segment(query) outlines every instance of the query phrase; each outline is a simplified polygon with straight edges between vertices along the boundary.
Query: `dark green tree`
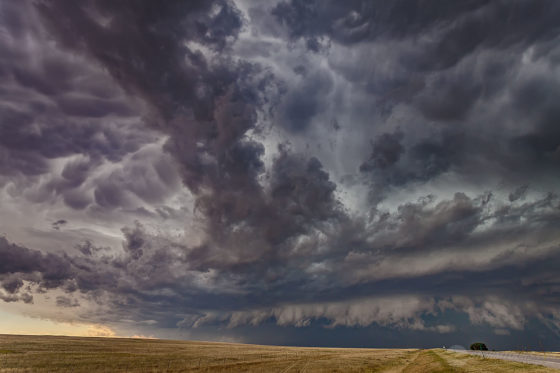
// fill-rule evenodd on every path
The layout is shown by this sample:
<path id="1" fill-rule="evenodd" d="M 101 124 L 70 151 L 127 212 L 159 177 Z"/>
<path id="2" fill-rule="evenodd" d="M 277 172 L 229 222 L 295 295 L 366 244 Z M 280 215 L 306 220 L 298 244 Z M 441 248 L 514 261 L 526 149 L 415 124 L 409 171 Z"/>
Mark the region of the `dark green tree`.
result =
<path id="1" fill-rule="evenodd" d="M 470 347 L 471 350 L 479 350 L 486 351 L 488 350 L 487 346 L 484 343 L 478 342 L 471 344 Z"/>

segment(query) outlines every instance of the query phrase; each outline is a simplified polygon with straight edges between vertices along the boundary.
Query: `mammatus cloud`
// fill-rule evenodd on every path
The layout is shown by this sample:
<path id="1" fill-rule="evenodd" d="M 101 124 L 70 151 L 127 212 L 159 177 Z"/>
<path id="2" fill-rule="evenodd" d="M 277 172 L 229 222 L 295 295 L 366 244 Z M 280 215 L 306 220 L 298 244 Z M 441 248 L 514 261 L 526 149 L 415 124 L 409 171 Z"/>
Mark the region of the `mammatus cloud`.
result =
<path id="1" fill-rule="evenodd" d="M 65 317 L 106 325 L 137 325 L 136 333 L 151 334 L 172 330 L 203 330 L 210 339 L 223 327 L 233 333 L 273 326 L 280 329 L 314 330 L 315 325 L 339 334 L 343 328 L 376 328 L 438 336 L 466 334 L 470 327 L 492 328 L 494 336 L 531 332 L 535 322 L 547 336 L 559 332 L 557 265 L 559 261 L 558 138 L 555 124 L 560 117 L 554 97 L 559 93 L 558 5 L 555 1 L 471 2 L 456 4 L 436 2 L 288 1 L 258 4 L 242 1 L 147 2 L 94 0 L 90 1 L 26 1 L 1 4 L 2 34 L 0 129 L 0 225 L 6 237 L 0 238 L 0 297 L 6 302 L 45 302 L 66 312 Z"/>

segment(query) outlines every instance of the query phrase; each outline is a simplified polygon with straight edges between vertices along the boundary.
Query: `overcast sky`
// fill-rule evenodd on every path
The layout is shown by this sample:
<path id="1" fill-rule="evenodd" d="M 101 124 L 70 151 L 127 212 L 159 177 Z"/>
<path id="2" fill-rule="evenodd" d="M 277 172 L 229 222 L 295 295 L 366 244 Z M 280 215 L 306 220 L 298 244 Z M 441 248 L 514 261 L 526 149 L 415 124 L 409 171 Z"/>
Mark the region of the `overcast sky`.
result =
<path id="1" fill-rule="evenodd" d="M 560 348 L 560 2 L 555 0 L 427 0 L 146 1 L 2 0 L 0 4 L 0 317 L 0 332 L 38 332 L 215 340 L 315 346 L 426 347 L 485 341 L 490 348 Z"/>

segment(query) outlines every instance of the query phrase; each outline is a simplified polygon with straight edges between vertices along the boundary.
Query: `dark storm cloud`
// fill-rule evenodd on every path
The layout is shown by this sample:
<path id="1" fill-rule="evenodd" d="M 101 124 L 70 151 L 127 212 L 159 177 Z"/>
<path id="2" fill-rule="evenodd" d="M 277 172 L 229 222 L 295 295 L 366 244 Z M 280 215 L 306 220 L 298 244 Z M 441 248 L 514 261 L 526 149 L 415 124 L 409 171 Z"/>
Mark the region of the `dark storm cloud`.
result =
<path id="1" fill-rule="evenodd" d="M 139 130 L 142 104 L 124 95 L 123 90 L 108 77 L 106 72 L 83 58 L 54 46 L 55 42 L 44 30 L 35 10 L 35 3 L 30 1 L 1 3 L 2 32 L 0 78 L 2 82 L 0 113 L 0 185 L 4 186 L 17 180 L 19 192 L 34 203 L 53 201 L 59 197 L 69 207 L 80 210 L 86 208 L 92 201 L 89 191 L 82 187 L 89 177 L 103 162 L 119 162 L 128 154 L 136 151 L 144 144 L 155 141 L 154 133 Z M 53 164 L 62 158 L 70 158 L 59 176 L 54 175 Z M 46 181 L 38 176 L 51 179 Z"/>
<path id="2" fill-rule="evenodd" d="M 284 327 L 350 327 L 376 326 L 430 333 L 449 333 L 469 325 L 452 322 L 457 313 L 471 324 L 521 332 L 533 319 L 557 333 L 560 326 L 558 287 L 559 200 L 556 196 L 558 155 L 556 98 L 560 85 L 556 76 L 559 5 L 552 1 L 379 2 L 291 1 L 249 8 L 247 20 L 232 1 L 157 2 L 92 0 L 2 3 L 4 26 L 0 78 L 5 83 L 0 90 L 0 183 L 25 180 L 30 202 L 48 205 L 59 195 L 74 215 L 51 211 L 49 233 L 63 235 L 70 231 L 61 216 L 78 225 L 81 212 L 100 220 L 117 213 L 125 215 L 101 226 L 121 229 L 122 246 L 105 247 L 91 240 L 70 243 L 55 253 L 43 248 L 0 241 L 0 297 L 5 301 L 31 302 L 31 296 L 55 288 L 66 293 L 55 300 L 57 307 L 78 309 L 85 317 L 98 322 L 147 321 L 163 328 L 232 328 L 274 324 Z M 355 196 L 336 181 L 340 173 L 349 175 L 370 194 L 353 210 L 346 205 Z M 170 235 L 151 223 L 157 219 L 179 221 L 182 227 L 200 224 L 199 234 Z M 236 48 L 246 26 L 270 39 L 288 36 L 282 46 L 266 40 Z M 176 196 L 185 187 L 193 200 L 192 211 Z M 311 141 L 328 145 L 333 153 L 308 146 Z M 338 151 L 334 143 L 348 140 Z"/>
<path id="3" fill-rule="evenodd" d="M 557 321 L 549 312 L 557 306 L 558 294 L 553 290 L 536 298 L 535 291 L 544 282 L 551 285 L 559 281 L 554 271 L 558 263 L 556 226 L 559 220 L 558 199 L 550 196 L 536 202 L 490 209 L 488 196 L 471 199 L 464 195 L 456 195 L 453 199 L 435 204 L 428 200 L 402 206 L 394 215 L 381 218 L 368 230 L 369 239 L 357 243 L 358 236 L 351 234 L 340 240 L 353 250 L 338 252 L 339 248 L 301 245 L 278 246 L 286 251 L 276 253 L 260 252 L 257 266 L 239 262 L 252 259 L 229 250 L 227 255 L 199 258 L 189 257 L 197 248 L 182 246 L 149 234 L 141 224 L 124 229 L 123 254 L 107 256 L 85 243 L 84 256 L 48 255 L 9 243 L 4 239 L 5 252 L 12 257 L 2 268 L 4 289 L 16 298 L 25 284 L 37 284 L 41 287 L 59 286 L 68 291 L 78 290 L 89 298 L 96 299 L 115 313 L 140 320 L 149 316 L 162 323 L 170 318 L 184 326 L 187 318 L 191 326 L 227 323 L 230 328 L 246 324 L 256 325 L 271 319 L 280 325 L 307 326 L 314 320 L 327 319 L 334 325 L 365 326 L 374 323 L 415 330 L 450 330 L 449 326 L 426 324 L 420 317 L 426 314 L 437 314 L 449 309 L 467 313 L 473 322 L 518 329 L 529 319 L 536 316 L 551 322 Z M 510 305 L 516 310 L 516 319 L 498 313 L 506 302 L 503 296 L 514 291 L 527 305 Z M 469 278 L 476 278 L 485 283 L 484 290 L 474 290 Z M 259 267 L 268 271 L 256 277 L 250 274 Z M 57 273 L 57 282 L 44 282 L 52 276 L 51 270 Z M 492 220 L 497 220 L 485 230 L 476 231 Z M 177 307 L 183 308 L 182 317 L 177 318 Z M 221 275 L 208 277 L 209 269 Z M 314 296 L 308 300 L 308 290 L 313 288 Z M 306 169 L 318 167 L 312 161 Z M 237 291 L 247 294 L 240 298 Z M 403 293 L 403 288 L 415 294 Z M 236 238 L 231 231 L 228 238 Z M 517 245 L 520 238 L 524 246 Z M 310 263 L 323 263 L 316 267 Z"/>
<path id="4" fill-rule="evenodd" d="M 106 250 L 111 250 L 108 248 L 97 247 L 90 241 L 86 240 L 86 241 L 80 243 L 75 246 L 76 249 L 86 256 L 91 256 L 100 251 L 105 249 Z"/>
<path id="5" fill-rule="evenodd" d="M 161 117 L 157 128 L 171 135 L 165 147 L 177 160 L 184 182 L 197 197 L 196 208 L 207 218 L 207 234 L 212 245 L 199 247 L 189 256 L 203 268 L 214 265 L 221 267 L 259 261 L 262 254 L 277 256 L 278 246 L 307 233 L 317 225 L 341 213 L 333 197 L 335 186 L 316 158 L 292 157 L 285 149 L 275 161 L 269 175 L 270 189 L 265 191 L 257 180 L 264 170 L 261 158 L 264 151 L 262 145 L 246 137 L 247 132 L 256 127 L 256 112 L 264 101 L 259 84 L 266 84 L 269 78 L 252 65 L 218 58 L 211 63 L 200 53 L 181 43 L 184 38 L 202 44 L 218 52 L 227 49 L 228 39 L 234 39 L 241 25 L 240 16 L 230 3 L 168 3 L 153 13 L 153 7 L 146 3 L 129 3 L 126 15 L 134 14 L 131 28 L 123 30 L 118 19 L 123 8 L 107 2 L 94 2 L 91 9 L 74 5 L 62 8 L 58 3 L 47 3 L 40 10 L 47 19 L 58 19 L 50 25 L 68 47 L 81 49 L 98 60 L 132 93 L 139 95 L 149 102 Z M 126 195 L 118 185 L 106 179 L 95 191 L 96 202 L 105 207 L 126 205 Z M 313 83 L 317 79 L 305 83 L 301 97 L 314 98 L 317 91 Z M 94 14 L 110 13 L 113 18 L 107 26 L 99 25 Z M 310 116 L 290 109 L 298 119 L 288 118 L 295 127 L 301 119 L 303 127 Z M 232 264 L 214 263 L 225 249 L 232 258 Z M 92 35 L 81 45 L 70 35 Z M 221 31 L 209 40 L 207 33 L 199 30 Z M 158 57 L 153 54 L 162 45 L 167 46 Z M 140 67 L 134 64 L 135 58 L 144 61 Z M 217 7 L 217 13 L 209 17 L 208 12 Z M 69 22 L 61 23 L 58 18 L 69 18 Z M 107 58 L 111 53 L 119 58 Z M 319 82 L 329 79 L 319 76 Z M 60 27 L 76 28 L 71 31 Z M 257 84 L 255 89 L 247 83 Z M 302 108 L 308 110 L 304 101 Z M 267 269 L 261 267 L 257 273 Z"/>
<path id="6" fill-rule="evenodd" d="M 253 67 L 247 64 L 235 64 L 227 60 L 211 66 L 202 54 L 182 44 L 184 37 L 220 52 L 226 47 L 228 37 L 234 37 L 241 24 L 239 16 L 229 3 L 167 3 L 162 7 L 147 3 L 118 4 L 99 1 L 86 4 L 48 2 L 37 4 L 44 18 L 65 46 L 77 49 L 94 58 L 129 92 L 144 99 L 160 118 L 154 118 L 159 129 L 171 135 L 166 148 L 177 159 L 184 182 L 198 196 L 196 206 L 206 217 L 210 242 L 189 254 L 191 265 L 205 269 L 223 269 L 240 267 L 240 261 L 251 263 L 261 261 L 261 249 L 269 256 L 277 256 L 273 248 L 296 234 L 306 232 L 309 228 L 302 224 L 313 224 L 312 208 L 325 206 L 325 219 L 329 214 L 329 205 L 334 187 L 318 160 L 313 159 L 301 170 L 302 160 L 294 161 L 286 154 L 276 163 L 272 196 L 267 196 L 256 179 L 263 171 L 261 145 L 245 137 L 246 132 L 255 126 L 255 107 L 258 93 L 243 85 L 243 80 L 251 79 Z M 176 287 L 179 276 L 169 277 L 170 268 L 174 262 L 184 263 L 185 248 L 156 248 L 139 224 L 135 229 L 123 229 L 125 257 L 118 259 L 103 258 L 99 259 L 66 258 L 77 270 L 73 279 L 82 291 L 108 289 L 120 275 L 111 266 L 122 269 L 134 279 L 130 285 L 113 293 L 134 293 L 140 297 L 149 298 L 140 288 Z M 129 180 L 134 180 L 131 189 L 144 200 L 154 193 L 154 185 L 141 188 L 132 168 L 130 175 L 113 174 L 98 183 L 94 195 L 97 204 L 108 208 L 127 205 L 128 193 L 121 186 Z M 63 172 L 63 178 L 80 182 L 80 166 L 71 164 Z M 54 92 L 47 85 L 19 74 L 19 80 L 46 93 Z M 82 105 L 62 105 L 65 113 L 75 116 L 75 109 L 81 109 L 94 116 L 99 114 Z M 269 217 L 269 212 L 283 217 L 288 227 L 283 227 Z M 81 251 L 91 258 L 93 250 L 84 245 Z M 17 247 L 17 253 L 26 254 L 29 250 Z M 313 188 L 305 189 L 309 184 L 318 186 L 316 195 Z M 28 271 L 42 273 L 43 268 L 33 268 Z M 214 6 L 220 7 L 216 13 L 209 17 Z M 325 205 L 320 201 L 320 197 L 327 197 Z M 306 177 L 306 171 L 318 180 Z M 244 240 L 255 234 L 256 239 Z M 328 187 L 321 190 L 322 182 Z"/>
<path id="7" fill-rule="evenodd" d="M 369 158 L 360 165 L 359 171 L 365 178 L 370 187 L 370 202 L 373 208 L 388 195 L 391 188 L 408 186 L 412 184 L 416 185 L 430 181 L 445 173 L 450 173 L 462 168 L 467 160 L 468 155 L 464 154 L 466 138 L 465 133 L 445 129 L 434 133 L 427 137 L 418 139 L 411 138 L 412 134 L 405 138 L 405 133 L 400 129 L 393 133 L 383 133 L 372 141 L 372 151 Z"/>
<path id="8" fill-rule="evenodd" d="M 226 37 L 234 37 L 241 24 L 239 16 L 233 7 L 224 2 L 213 3 L 200 1 L 186 3 L 174 1 L 158 4 L 131 2 L 115 3 L 104 1 L 97 1 L 79 5 L 69 1 L 64 3 L 48 2 L 38 5 L 40 12 L 63 44 L 68 47 L 80 49 L 97 59 L 125 89 L 132 90 L 148 101 L 163 116 L 173 115 L 178 110 L 179 99 L 186 105 L 195 102 L 197 107 L 191 107 L 198 119 L 208 119 L 212 109 L 214 95 L 227 88 L 229 75 L 227 71 L 209 71 L 209 66 L 202 55 L 182 45 L 181 40 L 195 41 L 216 50 L 224 48 L 228 41 Z M 219 7 L 217 14 L 209 15 L 213 6 Z M 68 22 L 58 22 L 61 18 Z M 216 82 L 208 82 L 215 77 Z"/>
<path id="9" fill-rule="evenodd" d="M 404 151 L 401 141 L 403 136 L 403 132 L 397 132 L 392 134 L 386 133 L 378 137 L 372 144 L 372 153 L 369 159 L 360 166 L 360 172 L 366 172 L 378 168 L 383 169 L 393 165 L 400 159 L 401 155 Z"/>
<path id="10" fill-rule="evenodd" d="M 553 19 L 560 14 L 558 3 L 517 1 L 512 3 L 476 1 L 450 5 L 439 2 L 344 2 L 322 2 L 285 1 L 278 4 L 272 12 L 291 36 L 293 42 L 303 39 L 331 40 L 331 66 L 358 89 L 363 89 L 366 100 L 376 107 L 381 122 L 389 122 L 405 109 L 412 111 L 409 121 L 401 130 L 403 134 L 403 156 L 389 171 L 376 173 L 373 194 L 380 194 L 387 184 L 400 185 L 431 180 L 444 173 L 456 173 L 464 177 L 488 180 L 497 173 L 506 179 L 519 184 L 526 182 L 518 171 L 521 167 L 526 177 L 545 178 L 557 162 L 556 126 L 557 110 L 550 103 L 560 85 L 553 72 L 555 67 L 550 41 L 557 40 L 560 31 Z M 349 125 L 374 139 L 383 135 L 372 126 L 367 127 L 356 122 Z M 359 163 L 362 171 L 373 171 L 372 161 L 365 153 Z M 526 14 L 532 14 L 543 23 L 537 23 L 527 21 Z M 344 57 L 349 53 L 367 64 Z M 540 54 L 533 52 L 547 47 L 550 53 Z M 531 63 L 544 66 L 531 70 Z"/>
<path id="11" fill-rule="evenodd" d="M 327 34 L 342 43 L 354 43 L 379 37 L 392 38 L 401 38 L 411 34 L 423 32 L 432 27 L 436 22 L 453 21 L 458 14 L 474 10 L 488 3 L 488 1 L 468 1 L 458 5 L 445 4 L 437 1 L 429 3 L 398 1 L 389 4 L 382 2 L 366 2 L 358 0 L 342 3 L 331 1 L 322 4 L 311 1 L 294 0 L 283 2 L 276 6 L 272 13 L 283 23 L 289 27 L 290 33 L 293 38 L 321 37 Z"/>
<path id="12" fill-rule="evenodd" d="M 243 276 L 248 276 L 255 285 L 264 286 L 269 282 L 273 283 L 284 275 L 291 275 L 294 270 L 288 263 L 293 260 L 292 255 L 298 251 L 296 243 L 303 238 L 310 237 L 309 246 L 302 244 L 296 256 L 301 257 L 317 249 L 317 244 L 312 237 L 318 234 L 329 225 L 345 219 L 345 215 L 334 194 L 335 186 L 316 158 L 307 159 L 291 154 L 283 147 L 269 174 L 270 184 L 266 194 L 258 190 L 253 195 L 241 196 L 236 193 L 225 192 L 217 198 L 199 199 L 199 206 L 208 218 L 208 234 L 210 238 L 210 246 L 204 246 L 194 249 L 188 258 L 199 270 L 210 269 L 240 271 Z M 225 251 L 228 256 L 221 255 Z"/>
<path id="13" fill-rule="evenodd" d="M 298 86 L 291 90 L 284 99 L 284 106 L 280 109 L 284 114 L 283 122 L 287 129 L 295 132 L 304 131 L 310 124 L 310 122 L 316 114 L 320 113 L 326 99 L 332 87 L 332 78 L 325 73 L 303 73 L 301 77 L 301 81 Z"/>
<path id="14" fill-rule="evenodd" d="M 520 199 L 523 199 L 525 196 L 529 187 L 528 185 L 523 185 L 521 186 L 520 186 L 510 193 L 508 197 L 510 202 L 513 202 Z"/>
<path id="15" fill-rule="evenodd" d="M 60 228 L 68 223 L 66 220 L 62 219 L 61 219 L 52 223 L 52 225 L 53 229 L 58 230 L 60 230 Z"/>
<path id="16" fill-rule="evenodd" d="M 4 289 L 10 294 L 15 294 L 23 287 L 24 281 L 31 282 L 38 285 L 40 289 L 48 289 L 57 288 L 65 285 L 66 281 L 72 278 L 72 272 L 71 267 L 66 259 L 53 254 L 45 254 L 40 251 L 25 248 L 8 242 L 6 238 L 0 236 L 0 255 L 3 259 L 0 265 L 0 281 Z M 29 293 L 23 291 L 20 298 L 26 302 L 30 301 Z"/>
<path id="17" fill-rule="evenodd" d="M 415 98 L 416 105 L 422 114 L 428 119 L 439 121 L 447 121 L 464 119 L 464 118 L 481 94 L 482 87 L 478 82 L 470 80 L 468 76 L 445 76 L 443 73 L 437 80 L 427 85 L 426 89 Z"/>
<path id="18" fill-rule="evenodd" d="M 26 114 L 7 109 L 1 113 L 3 118 L 2 135 L 4 149 L 12 151 L 17 155 L 18 151 L 35 154 L 46 159 L 68 156 L 74 154 L 90 154 L 95 157 L 104 156 L 111 160 L 118 160 L 125 154 L 136 149 L 144 136 L 139 134 L 128 140 L 120 135 L 118 129 L 102 128 L 92 123 L 85 123 L 79 126 L 68 123 L 66 118 L 49 117 L 52 122 L 46 128 L 34 128 L 31 114 Z M 32 113 L 34 118 L 41 118 L 41 113 Z M 25 169 L 21 170 L 16 169 L 12 171 L 25 171 Z"/>
<path id="19" fill-rule="evenodd" d="M 501 81 L 511 67 L 511 59 L 505 56 L 514 56 L 524 47 L 548 43 L 558 36 L 559 29 L 555 19 L 560 11 L 558 4 L 553 1 L 516 1 L 511 3 L 484 1 L 470 1 L 459 4 L 446 4 L 437 1 L 425 2 L 373 2 L 353 1 L 341 3 L 335 1 L 318 3 L 295 0 L 280 3 L 272 12 L 288 30 L 293 39 L 329 38 L 343 45 L 351 46 L 358 50 L 374 46 L 370 43 L 394 42 L 393 51 L 389 51 L 385 58 L 395 59 L 393 74 L 374 78 L 386 80 L 380 87 L 385 91 L 410 92 L 419 110 L 430 119 L 445 121 L 464 118 L 478 98 L 487 94 L 496 80 Z M 503 52 L 504 60 L 485 60 L 481 58 L 472 62 L 478 64 L 467 69 L 450 70 L 467 57 L 479 54 L 487 49 Z M 362 80 L 370 75 L 372 69 L 354 64 L 345 74 Z M 412 90 L 406 87 L 413 82 L 419 82 L 422 88 L 418 95 L 418 87 Z M 531 22 L 526 14 L 531 14 L 541 22 Z M 441 73 L 432 78 L 430 72 Z M 373 60 L 373 66 L 383 62 Z"/>
<path id="20" fill-rule="evenodd" d="M 304 38 L 308 39 L 328 37 L 342 44 L 350 44 L 379 39 L 403 39 L 408 37 L 429 34 L 438 28 L 441 32 L 433 39 L 426 42 L 428 49 L 419 56 L 415 56 L 421 67 L 444 68 L 452 65 L 479 46 L 505 48 L 518 43 L 531 43 L 539 39 L 549 40 L 557 35 L 558 25 L 555 18 L 559 9 L 555 1 L 515 1 L 511 3 L 496 1 L 480 0 L 466 1 L 459 4 L 450 4 L 440 1 L 420 2 L 397 1 L 389 3 L 381 1 L 364 1 L 358 0 L 341 3 L 336 1 L 319 2 L 298 0 L 292 0 L 279 3 L 272 12 L 280 22 L 287 26 L 292 38 Z M 527 13 L 537 18 L 542 22 L 535 23 L 528 18 Z"/>
<path id="21" fill-rule="evenodd" d="M 412 172 L 413 178 L 423 180 L 428 180 L 448 170 L 452 163 L 460 163 L 460 157 L 463 157 L 464 141 L 464 134 L 450 131 L 443 131 L 443 132 L 429 139 L 424 139 L 411 147 L 409 161 L 411 165 L 408 167 L 408 171 Z"/>
<path id="22" fill-rule="evenodd" d="M 67 307 L 65 308 L 74 307 L 78 307 L 80 303 L 75 300 L 72 300 L 71 298 L 63 296 L 59 296 L 56 298 L 56 302 L 57 306 L 62 307 Z"/>
<path id="23" fill-rule="evenodd" d="M 527 118 L 535 122 L 536 126 L 530 132 L 516 137 L 511 140 L 511 149 L 521 153 L 533 163 L 541 163 L 544 165 L 557 165 L 559 160 L 559 155 L 558 150 L 560 145 L 558 128 L 557 124 L 560 119 L 560 111 L 557 105 L 553 103 L 554 97 L 558 97 L 560 93 L 560 83 L 556 80 L 545 80 L 543 76 L 522 82 L 517 88 L 514 96 L 513 103 L 514 107 L 518 114 Z"/>

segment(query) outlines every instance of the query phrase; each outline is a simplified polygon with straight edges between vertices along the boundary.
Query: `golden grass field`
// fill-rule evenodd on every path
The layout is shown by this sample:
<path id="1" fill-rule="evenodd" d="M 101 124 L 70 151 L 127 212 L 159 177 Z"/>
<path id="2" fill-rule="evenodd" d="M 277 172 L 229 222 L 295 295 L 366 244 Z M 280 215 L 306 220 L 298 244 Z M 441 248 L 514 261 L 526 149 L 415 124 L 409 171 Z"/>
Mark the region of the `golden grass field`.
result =
<path id="1" fill-rule="evenodd" d="M 404 349 L 359 349 L 287 347 L 184 341 L 138 339 L 0 335 L 0 372 L 170 372 L 388 372 L 418 373 L 427 372 L 560 372 L 553 369 L 533 365 L 483 358 L 436 349 L 430 350 Z"/>

